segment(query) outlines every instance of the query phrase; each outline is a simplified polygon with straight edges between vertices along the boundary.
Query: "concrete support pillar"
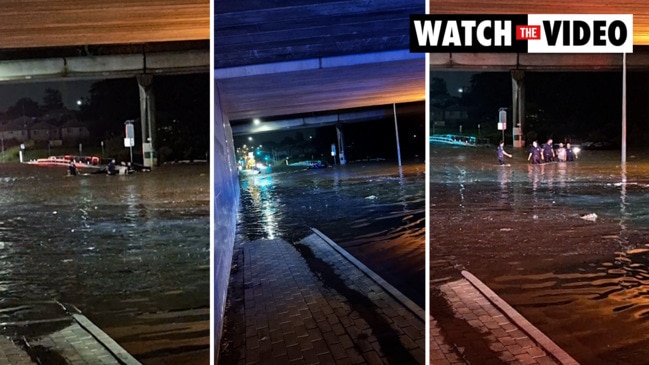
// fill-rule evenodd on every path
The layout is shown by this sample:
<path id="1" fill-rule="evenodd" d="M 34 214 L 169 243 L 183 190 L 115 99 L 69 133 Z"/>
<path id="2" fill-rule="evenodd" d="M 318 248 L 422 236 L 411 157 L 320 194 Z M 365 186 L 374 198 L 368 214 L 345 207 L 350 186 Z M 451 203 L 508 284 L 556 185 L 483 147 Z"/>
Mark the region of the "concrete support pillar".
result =
<path id="1" fill-rule="evenodd" d="M 155 134 L 155 103 L 153 89 L 153 76 L 148 74 L 137 75 L 137 80 L 139 88 L 140 99 L 142 138 L 143 166 L 150 168 L 157 164 L 157 157 L 155 151 Z"/>
<path id="2" fill-rule="evenodd" d="M 342 123 L 338 123 L 336 126 L 337 136 L 338 141 L 339 157 L 340 165 L 345 165 L 346 163 L 344 148 L 344 141 L 342 127 Z"/>
<path id="3" fill-rule="evenodd" d="M 524 81 L 525 71 L 516 69 L 511 71 L 512 83 L 512 103 L 513 143 L 513 148 L 520 148 L 524 147 L 525 143 L 523 131 L 524 129 L 525 107 L 525 86 Z"/>

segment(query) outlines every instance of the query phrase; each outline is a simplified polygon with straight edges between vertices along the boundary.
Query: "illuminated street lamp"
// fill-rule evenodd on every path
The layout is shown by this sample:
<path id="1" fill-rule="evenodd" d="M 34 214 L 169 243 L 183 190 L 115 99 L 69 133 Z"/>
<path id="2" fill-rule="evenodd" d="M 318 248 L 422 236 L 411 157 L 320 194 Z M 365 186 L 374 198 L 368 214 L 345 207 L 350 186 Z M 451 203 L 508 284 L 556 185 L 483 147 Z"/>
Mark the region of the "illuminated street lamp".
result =
<path id="1" fill-rule="evenodd" d="M 257 118 L 256 117 L 253 121 L 254 126 L 255 125 L 259 125 L 260 124 L 260 120 Z"/>

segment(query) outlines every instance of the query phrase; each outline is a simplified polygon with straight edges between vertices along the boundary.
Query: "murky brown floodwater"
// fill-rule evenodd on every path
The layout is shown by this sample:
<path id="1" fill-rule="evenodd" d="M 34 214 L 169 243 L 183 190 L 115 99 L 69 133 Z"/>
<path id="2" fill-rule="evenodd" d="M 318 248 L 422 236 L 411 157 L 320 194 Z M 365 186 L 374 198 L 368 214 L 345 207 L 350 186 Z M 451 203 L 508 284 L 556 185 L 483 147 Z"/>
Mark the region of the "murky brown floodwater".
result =
<path id="1" fill-rule="evenodd" d="M 75 306 L 144 364 L 163 359 L 183 359 L 177 363 L 204 364 L 209 363 L 209 292 L 210 288 L 209 259 L 209 166 L 163 166 L 150 173 L 138 173 L 127 176 L 96 175 L 65 177 L 65 169 L 3 163 L 0 167 L 0 261 L 0 310 L 3 322 L 28 321 L 42 316 L 36 308 L 56 300 Z M 10 336 L 19 330 L 9 325 L 2 333 Z"/>
<path id="2" fill-rule="evenodd" d="M 585 151 L 577 162 L 529 166 L 525 151 L 516 151 L 510 167 L 497 166 L 495 149 L 474 149 L 431 146 L 430 197 L 430 259 L 432 293 L 438 284 L 458 277 L 460 269 L 467 269 L 483 281 L 582 364 L 646 364 L 649 357 L 649 262 L 649 154 L 630 152 L 626 168 L 619 166 L 619 151 Z M 594 221 L 581 218 L 589 213 L 598 217 Z"/>
<path id="3" fill-rule="evenodd" d="M 241 196 L 242 204 L 238 232 L 247 239 L 272 238 L 280 237 L 290 242 L 298 241 L 311 233 L 309 226 L 318 229 L 348 251 L 423 308 L 425 301 L 425 169 L 424 163 L 404 165 L 401 169 L 394 163 L 367 162 L 350 164 L 340 167 L 294 172 L 241 176 Z"/>

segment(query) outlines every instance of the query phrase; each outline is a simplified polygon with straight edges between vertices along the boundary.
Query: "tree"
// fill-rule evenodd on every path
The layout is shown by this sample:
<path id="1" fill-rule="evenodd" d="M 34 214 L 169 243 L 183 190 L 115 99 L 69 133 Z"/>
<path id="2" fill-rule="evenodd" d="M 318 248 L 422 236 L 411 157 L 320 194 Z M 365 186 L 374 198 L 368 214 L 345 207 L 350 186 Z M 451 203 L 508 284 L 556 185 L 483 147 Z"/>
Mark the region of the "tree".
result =
<path id="1" fill-rule="evenodd" d="M 441 119 L 446 120 L 446 110 L 451 106 L 458 104 L 458 99 L 451 96 L 448 91 L 446 82 L 444 79 L 437 77 L 432 77 L 431 80 L 429 90 L 429 101 L 431 106 L 441 109 L 443 114 Z"/>
<path id="2" fill-rule="evenodd" d="M 42 115 L 40 107 L 38 103 L 30 98 L 25 97 L 18 100 L 14 105 L 9 107 L 7 111 L 6 115 L 11 118 L 17 118 L 22 116 L 31 117 L 37 117 Z"/>
<path id="3" fill-rule="evenodd" d="M 205 159 L 209 153 L 210 139 L 210 74 L 194 74 L 192 75 L 156 76 L 153 82 L 153 90 L 156 112 L 156 121 L 153 142 L 159 156 L 169 160 L 192 159 Z M 90 121 L 94 129 L 94 135 L 102 139 L 110 138 L 112 136 L 123 137 L 124 121 L 135 119 L 136 145 L 140 143 L 140 101 L 139 88 L 135 77 L 126 79 L 111 79 L 99 81 L 93 84 L 90 90 L 90 97 L 82 104 L 80 112 L 81 120 Z"/>
<path id="4" fill-rule="evenodd" d="M 432 77 L 430 81 L 429 94 L 430 99 L 442 98 L 446 98 L 450 96 L 448 91 L 446 82 L 444 79 L 437 77 Z"/>
<path id="5" fill-rule="evenodd" d="M 95 83 L 91 86 L 90 93 L 90 97 L 81 105 L 80 112 L 80 119 L 91 122 L 92 129 L 91 134 L 99 138 L 104 139 L 116 134 L 122 136 L 125 121 L 139 118 L 140 114 L 139 101 L 139 93 L 137 83 L 134 79 L 107 79 Z"/>
<path id="6" fill-rule="evenodd" d="M 47 111 L 62 109 L 65 107 L 62 100 L 62 96 L 60 90 L 48 88 L 45 90 L 45 94 L 43 98 L 43 108 Z"/>
<path id="7" fill-rule="evenodd" d="M 512 94 L 511 77 L 509 73 L 503 72 L 486 72 L 475 74 L 471 79 L 471 86 L 468 93 L 462 95 L 466 99 L 466 103 L 469 107 L 468 111 L 469 119 L 490 126 L 496 126 L 499 108 L 512 106 Z M 487 122 L 493 122 L 491 125 Z"/>

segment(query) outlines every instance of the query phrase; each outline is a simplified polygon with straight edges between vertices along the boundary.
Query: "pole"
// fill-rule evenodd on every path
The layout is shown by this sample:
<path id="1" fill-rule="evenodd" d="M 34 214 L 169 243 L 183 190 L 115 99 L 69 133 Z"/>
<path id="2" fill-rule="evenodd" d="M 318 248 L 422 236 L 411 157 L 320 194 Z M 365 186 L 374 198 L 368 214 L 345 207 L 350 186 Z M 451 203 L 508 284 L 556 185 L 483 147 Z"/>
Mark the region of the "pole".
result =
<path id="1" fill-rule="evenodd" d="M 626 151 L 627 145 L 626 136 L 627 132 L 626 119 L 626 53 L 623 53 L 622 86 L 622 130 L 621 153 L 621 162 L 624 163 L 626 162 Z"/>
<path id="2" fill-rule="evenodd" d="M 394 122 L 395 126 L 396 144 L 397 148 L 398 162 L 398 166 L 402 166 L 401 160 L 400 147 L 399 138 L 398 127 L 396 109 L 396 103 L 393 103 Z"/>

